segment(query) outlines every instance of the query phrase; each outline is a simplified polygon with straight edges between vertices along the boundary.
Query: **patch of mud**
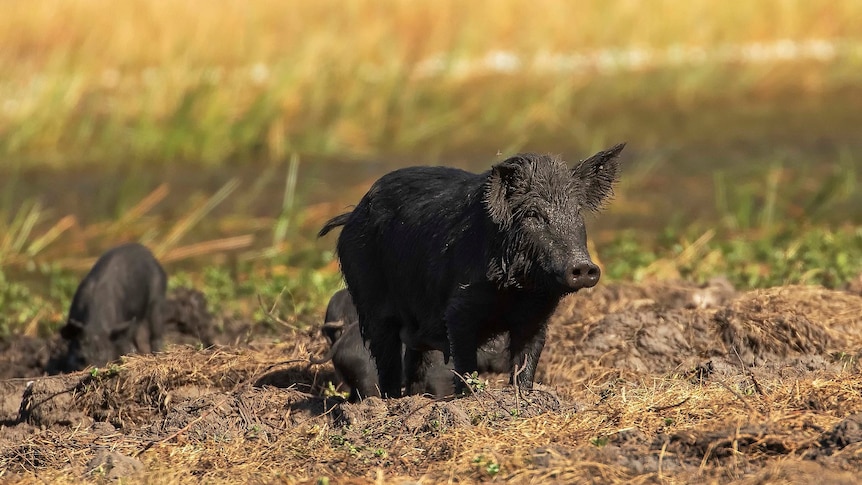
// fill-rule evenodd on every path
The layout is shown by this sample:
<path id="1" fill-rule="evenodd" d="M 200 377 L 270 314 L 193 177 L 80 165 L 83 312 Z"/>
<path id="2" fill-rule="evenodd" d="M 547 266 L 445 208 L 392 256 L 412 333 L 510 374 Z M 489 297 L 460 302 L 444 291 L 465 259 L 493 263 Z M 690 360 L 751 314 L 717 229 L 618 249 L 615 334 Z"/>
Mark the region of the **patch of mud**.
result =
<path id="1" fill-rule="evenodd" d="M 577 323 L 585 324 L 597 321 L 610 313 L 629 312 L 647 309 L 659 310 L 686 309 L 709 309 L 723 307 L 736 296 L 737 292 L 726 277 L 715 277 L 703 284 L 684 281 L 659 281 L 640 284 L 624 283 L 601 284 L 588 290 L 582 290 L 565 298 L 558 309 L 552 322 Z"/>
<path id="2" fill-rule="evenodd" d="M 819 443 L 820 448 L 816 451 L 818 455 L 831 455 L 849 446 L 862 443 L 862 414 L 854 414 L 847 417 L 840 422 L 831 430 L 823 435 Z"/>
<path id="3" fill-rule="evenodd" d="M 173 343 L 194 345 L 199 344 L 207 347 L 215 343 L 214 337 L 216 322 L 214 315 L 209 311 L 205 295 L 196 289 L 184 287 L 177 287 L 170 292 L 166 299 L 165 306 L 165 325 L 166 341 Z"/>
<path id="4" fill-rule="evenodd" d="M 234 393 L 215 393 L 175 404 L 167 413 L 158 430 L 158 436 L 169 436 L 182 431 L 187 438 L 200 441 L 249 439 L 268 441 L 277 439 L 279 434 L 292 431 L 295 426 L 324 416 L 327 410 L 333 407 L 337 401 L 313 396 L 293 390 L 248 388 Z"/>
<path id="5" fill-rule="evenodd" d="M 799 302 L 776 301 L 771 293 L 755 292 L 747 294 L 716 314 L 718 330 L 722 340 L 727 346 L 736 350 L 743 361 L 749 365 L 765 362 L 776 357 L 783 358 L 793 354 L 823 354 L 833 343 L 827 329 L 820 323 L 814 323 L 803 313 L 798 311 Z"/>
<path id="6" fill-rule="evenodd" d="M 711 461 L 722 461 L 745 455 L 751 460 L 771 456 L 786 455 L 804 446 L 800 441 L 813 442 L 814 436 L 812 431 L 805 432 L 772 423 L 762 424 L 749 423 L 743 425 L 735 424 L 715 430 L 694 430 L 678 432 L 668 437 L 659 436 L 653 444 L 654 450 L 664 447 L 674 455 L 693 465 Z"/>
<path id="7" fill-rule="evenodd" d="M 55 367 L 52 360 L 66 351 L 66 342 L 57 336 L 52 338 L 44 339 L 26 336 L 15 336 L 0 342 L 0 379 L 23 378 L 41 376 Z"/>
<path id="8" fill-rule="evenodd" d="M 141 472 L 145 470 L 145 466 L 137 459 L 106 449 L 99 449 L 93 458 L 86 463 L 85 468 L 85 474 L 100 476 L 107 480 L 119 480 Z"/>
<path id="9" fill-rule="evenodd" d="M 695 367 L 699 361 L 723 354 L 723 347 L 717 343 L 713 321 L 713 313 L 705 310 L 674 309 L 665 311 L 649 310 L 615 313 L 607 316 L 589 329 L 583 339 L 580 354 L 606 367 L 624 368 L 642 372 L 648 371 L 662 373 L 673 371 L 681 367 Z"/>
<path id="10" fill-rule="evenodd" d="M 586 318 L 576 311 L 556 315 L 557 322 L 551 324 L 548 349 L 542 358 L 560 359 L 560 354 L 582 356 L 600 366 L 641 372 L 662 373 L 681 371 L 696 374 L 701 381 L 715 371 L 738 366 L 794 367 L 811 370 L 855 367 L 862 344 L 862 326 L 857 323 L 858 316 L 862 314 L 862 298 L 842 292 L 816 287 L 795 287 L 791 286 L 741 293 L 720 308 L 680 308 L 662 307 L 649 298 L 644 304 L 635 304 L 630 300 L 606 307 L 625 308 L 596 318 Z M 669 302 L 689 300 L 669 297 Z"/>
<path id="11" fill-rule="evenodd" d="M 42 427 L 50 427 L 54 425 L 67 426 L 91 426 L 94 420 L 76 405 L 76 397 L 80 392 L 85 392 L 89 376 L 85 377 L 71 375 L 67 376 L 46 377 L 32 380 L 23 392 L 18 419 L 32 425 Z"/>
<path id="12" fill-rule="evenodd" d="M 408 396 L 398 399 L 369 398 L 357 403 L 343 403 L 339 405 L 335 424 L 352 429 L 360 428 L 365 429 L 378 428 L 377 432 L 404 430 L 412 434 L 424 433 L 437 434 L 456 428 L 481 424 L 489 425 L 502 421 L 532 417 L 551 412 L 558 412 L 562 409 L 574 410 L 576 406 L 564 402 L 550 389 L 535 389 L 517 394 L 513 388 L 505 389 L 487 389 L 475 394 L 447 400 L 436 400 L 422 396 Z"/>

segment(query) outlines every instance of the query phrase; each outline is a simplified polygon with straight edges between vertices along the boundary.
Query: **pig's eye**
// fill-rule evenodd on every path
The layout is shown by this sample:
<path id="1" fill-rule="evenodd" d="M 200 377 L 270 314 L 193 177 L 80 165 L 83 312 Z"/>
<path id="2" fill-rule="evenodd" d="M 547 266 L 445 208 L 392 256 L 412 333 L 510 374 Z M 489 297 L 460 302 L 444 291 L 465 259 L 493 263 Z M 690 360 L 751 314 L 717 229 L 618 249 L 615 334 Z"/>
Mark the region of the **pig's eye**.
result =
<path id="1" fill-rule="evenodd" d="M 544 218 L 542 214 L 537 211 L 533 209 L 528 209 L 524 214 L 524 218 L 529 219 L 534 219 L 538 221 L 544 221 Z"/>

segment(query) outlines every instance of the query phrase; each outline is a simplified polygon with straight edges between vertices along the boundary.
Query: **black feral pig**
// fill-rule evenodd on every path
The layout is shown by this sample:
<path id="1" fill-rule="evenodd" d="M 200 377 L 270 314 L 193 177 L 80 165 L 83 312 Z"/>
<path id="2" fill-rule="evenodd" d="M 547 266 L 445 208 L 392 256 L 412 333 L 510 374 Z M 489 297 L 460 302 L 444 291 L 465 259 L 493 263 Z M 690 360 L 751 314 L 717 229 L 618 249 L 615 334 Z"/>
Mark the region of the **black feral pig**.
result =
<path id="1" fill-rule="evenodd" d="M 330 344 L 330 349 L 324 356 L 318 359 L 310 359 L 313 364 L 321 364 L 331 360 L 336 370 L 351 389 L 349 398 L 349 402 L 356 402 L 363 397 L 377 395 L 377 371 L 368 349 L 363 343 L 358 326 L 358 315 L 349 293 L 345 288 L 333 294 L 327 308 L 322 332 Z"/>
<path id="2" fill-rule="evenodd" d="M 332 296 L 327 307 L 324 323 L 321 331 L 330 343 L 330 348 L 322 358 L 310 359 L 313 364 L 321 364 L 331 360 L 336 370 L 350 387 L 349 402 L 358 402 L 362 397 L 379 396 L 377 369 L 367 345 L 363 342 L 358 323 L 358 314 L 348 290 L 343 288 Z M 408 393 L 413 394 L 431 394 L 438 397 L 453 394 L 451 364 L 447 365 L 443 362 L 443 352 L 433 351 L 425 355 L 427 361 L 417 363 L 419 375 L 414 383 L 409 383 Z M 479 372 L 508 372 L 508 360 L 504 339 L 499 339 L 479 349 L 477 357 Z"/>
<path id="3" fill-rule="evenodd" d="M 101 366 L 131 352 L 155 352 L 161 350 L 164 322 L 163 310 L 166 290 L 166 274 L 150 250 L 138 243 L 129 243 L 113 248 L 102 255 L 78 286 L 71 305 L 66 325 L 60 330 L 61 336 L 68 341 L 68 352 L 60 370 L 68 372 L 82 369 L 89 365 Z M 147 336 L 147 341 L 140 341 L 139 333 L 142 329 Z"/>
<path id="4" fill-rule="evenodd" d="M 420 373 L 416 366 L 430 350 L 442 351 L 460 376 L 477 370 L 477 350 L 482 343 L 503 332 L 509 333 L 510 380 L 522 388 L 531 388 L 540 354 L 545 342 L 548 318 L 564 295 L 597 284 L 601 272 L 589 257 L 583 212 L 598 211 L 611 194 L 619 171 L 618 157 L 625 144 L 620 144 L 580 162 L 573 170 L 558 157 L 532 154 L 514 155 L 479 175 L 450 167 L 412 167 L 393 171 L 375 182 L 353 211 L 334 217 L 318 232 L 321 237 L 337 226 L 344 226 L 336 244 L 342 272 L 356 305 L 361 331 L 377 364 L 381 393 L 392 398 L 400 395 L 402 372 L 412 384 Z M 401 344 L 407 345 L 402 369 Z M 463 390 L 462 381 L 455 379 L 456 389 Z"/>

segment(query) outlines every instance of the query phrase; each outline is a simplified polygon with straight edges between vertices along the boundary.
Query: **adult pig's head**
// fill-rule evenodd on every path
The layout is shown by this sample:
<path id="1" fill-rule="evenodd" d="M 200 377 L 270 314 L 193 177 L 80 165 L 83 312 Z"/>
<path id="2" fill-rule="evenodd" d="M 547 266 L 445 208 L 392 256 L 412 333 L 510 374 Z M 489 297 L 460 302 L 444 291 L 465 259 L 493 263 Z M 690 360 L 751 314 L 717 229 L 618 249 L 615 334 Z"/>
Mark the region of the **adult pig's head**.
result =
<path id="1" fill-rule="evenodd" d="M 597 212 L 611 195 L 619 172 L 618 155 L 626 145 L 620 144 L 582 161 L 572 170 L 560 158 L 545 155 L 525 154 L 516 155 L 492 167 L 487 183 L 485 203 L 491 220 L 499 229 L 501 245 L 499 256 L 490 262 L 488 273 L 492 280 L 505 287 L 542 289 L 563 293 L 567 293 L 594 286 L 599 281 L 600 269 L 591 260 L 587 247 L 587 238 L 583 215 L 585 211 Z"/>

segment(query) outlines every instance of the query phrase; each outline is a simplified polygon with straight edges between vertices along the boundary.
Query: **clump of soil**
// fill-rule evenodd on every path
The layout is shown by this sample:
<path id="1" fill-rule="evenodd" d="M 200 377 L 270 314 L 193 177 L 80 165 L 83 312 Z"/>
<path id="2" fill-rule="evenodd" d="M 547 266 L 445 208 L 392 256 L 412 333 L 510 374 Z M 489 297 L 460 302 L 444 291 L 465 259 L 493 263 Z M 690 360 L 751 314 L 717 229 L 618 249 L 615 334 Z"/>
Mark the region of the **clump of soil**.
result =
<path id="1" fill-rule="evenodd" d="M 102 476 L 107 480 L 117 480 L 134 475 L 145 470 L 145 466 L 139 460 L 105 449 L 99 449 L 94 456 L 85 466 L 87 474 L 93 474 Z"/>
<path id="2" fill-rule="evenodd" d="M 6 340 L 0 341 L 0 379 L 24 378 L 43 375 L 53 367 L 56 367 L 52 360 L 65 353 L 67 347 L 65 341 L 57 336 L 46 339 L 27 336 L 14 336 Z"/>
<path id="3" fill-rule="evenodd" d="M 580 345 L 579 354 L 607 367 L 624 368 L 637 371 L 670 372 L 681 367 L 691 367 L 703 360 L 723 354 L 721 346 L 716 344 L 712 311 L 681 309 L 673 309 L 664 311 L 652 310 L 612 313 L 589 328 Z"/>
<path id="4" fill-rule="evenodd" d="M 370 398 L 355 404 L 345 403 L 340 406 L 340 414 L 337 422 L 344 426 L 366 428 L 371 425 L 375 425 L 405 430 L 412 433 L 423 432 L 437 433 L 452 428 L 519 418 L 533 417 L 548 412 L 556 412 L 563 408 L 571 410 L 575 408 L 574 404 L 564 402 L 550 389 L 537 388 L 532 390 L 522 390 L 519 394 L 512 389 L 488 389 L 458 399 L 442 400 L 435 400 L 422 396 L 409 396 L 399 399 L 390 399 Z"/>
<path id="5" fill-rule="evenodd" d="M 91 380 L 90 376 L 70 375 L 38 379 L 29 382 L 22 396 L 21 405 L 19 409 L 19 419 L 35 426 L 48 427 L 55 425 L 68 426 L 91 426 L 94 420 L 84 412 L 77 404 L 76 399 L 77 395 L 87 391 L 87 384 Z"/>
<path id="6" fill-rule="evenodd" d="M 822 308 L 816 303 L 828 303 L 821 300 L 810 300 L 815 296 L 821 296 L 804 289 L 804 295 L 794 294 L 792 287 L 779 292 L 765 290 L 752 292 L 736 300 L 728 307 L 717 313 L 716 318 L 723 343 L 737 351 L 744 362 L 749 363 L 762 362 L 775 357 L 781 358 L 793 354 L 823 354 L 833 343 L 829 332 L 823 321 L 811 320 L 822 316 Z M 804 303 L 800 296 L 809 300 Z"/>
<path id="7" fill-rule="evenodd" d="M 852 356 L 857 354 L 862 344 L 862 326 L 856 321 L 862 313 L 862 297 L 820 288 L 794 286 L 742 293 L 718 308 L 693 308 L 691 304 L 672 307 L 656 304 L 654 299 L 640 299 L 645 290 L 636 296 L 640 304 L 605 304 L 618 309 L 599 318 L 586 317 L 578 310 L 568 306 L 556 316 L 549 340 L 557 340 L 561 343 L 549 351 L 580 356 L 602 366 L 624 369 L 662 373 L 694 369 L 706 363 L 738 365 L 805 365 L 813 369 L 834 365 L 831 355 L 843 353 Z M 685 298 L 676 298 L 677 302 L 690 301 Z M 676 294 L 683 290 L 677 288 L 672 291 Z"/>
<path id="8" fill-rule="evenodd" d="M 703 284 L 681 281 L 664 281 L 641 284 L 621 283 L 602 285 L 570 295 L 562 301 L 551 324 L 561 321 L 569 323 L 589 324 L 599 320 L 608 314 L 651 309 L 660 311 L 676 309 L 710 309 L 722 307 L 736 296 L 736 292 L 730 281 L 723 277 L 716 277 Z"/>
<path id="9" fill-rule="evenodd" d="M 831 454 L 848 446 L 862 442 L 862 414 L 854 414 L 845 418 L 834 427 L 830 432 L 826 433 L 820 441 L 821 451 L 826 454 Z"/>
<path id="10" fill-rule="evenodd" d="M 196 289 L 184 287 L 179 287 L 172 290 L 165 301 L 165 313 L 167 340 L 173 343 L 194 345 L 199 343 L 206 347 L 214 344 L 214 329 L 216 322 L 214 315 L 209 311 L 205 295 Z"/>

